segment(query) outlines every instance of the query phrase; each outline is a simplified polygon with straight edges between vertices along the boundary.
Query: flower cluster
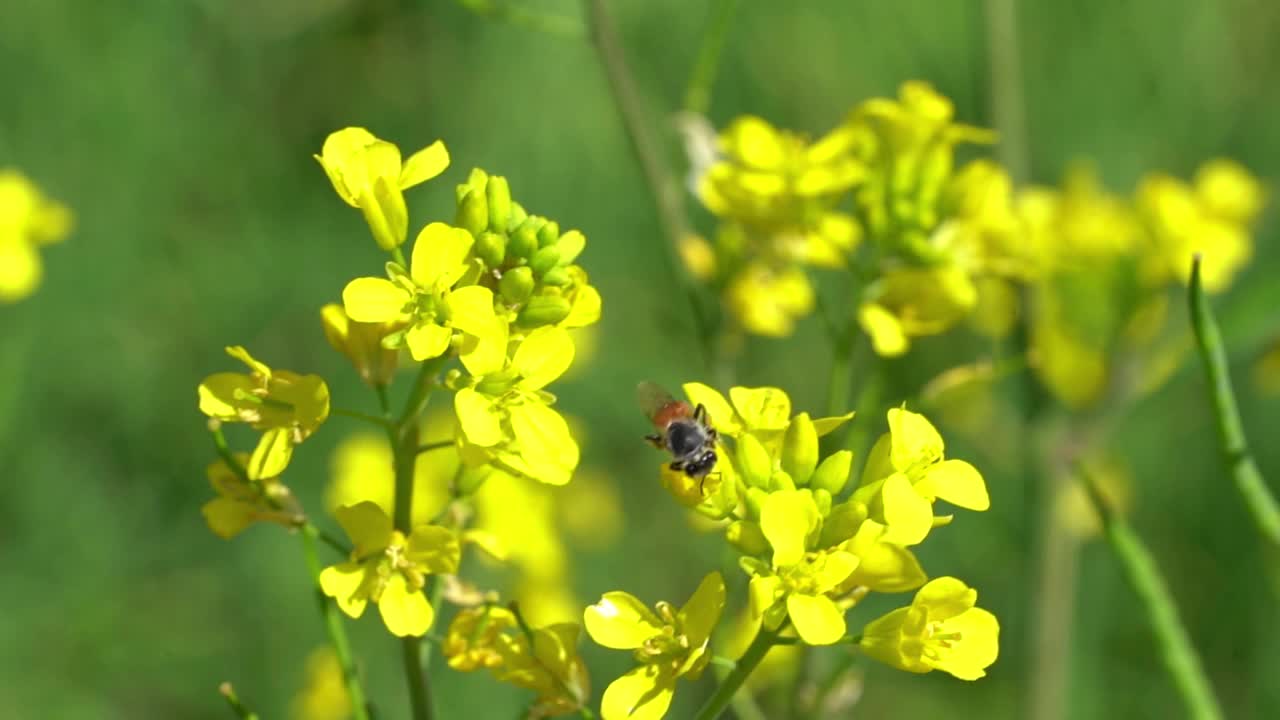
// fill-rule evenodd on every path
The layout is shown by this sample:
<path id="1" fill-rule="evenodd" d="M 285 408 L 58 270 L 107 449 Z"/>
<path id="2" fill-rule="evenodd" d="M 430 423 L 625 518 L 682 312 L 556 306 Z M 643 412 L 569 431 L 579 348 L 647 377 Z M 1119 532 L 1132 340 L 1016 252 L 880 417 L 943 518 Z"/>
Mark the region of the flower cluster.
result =
<path id="1" fill-rule="evenodd" d="M 996 658 L 998 626 L 992 614 L 974 607 L 977 593 L 952 577 L 930 581 L 911 549 L 953 516 L 934 511 L 938 500 L 977 512 L 989 508 L 983 476 L 967 461 L 945 458 L 943 439 L 926 417 L 899 407 L 888 411 L 889 430 L 873 446 L 856 487 L 848 488 L 854 456 L 845 449 L 821 457 L 818 440 L 850 420 L 852 415 L 813 419 L 806 413 L 792 414 L 790 398 L 780 389 L 732 387 L 727 398 L 708 386 L 691 382 L 683 387 L 690 404 L 703 406 L 723 442 L 719 448 L 718 481 L 700 490 L 698 482 L 674 483 L 670 468 L 662 468 L 663 481 L 680 502 L 721 521 L 727 542 L 741 554 L 739 564 L 749 577 L 749 608 L 759 632 L 787 634 L 810 646 L 857 642 L 874 658 L 915 673 L 937 668 L 964 679 L 979 678 Z M 616 706 L 606 692 L 605 717 L 635 717 L 644 707 L 644 717 L 661 718 L 680 669 L 696 667 L 695 649 L 705 639 L 703 623 L 682 631 L 677 615 L 659 610 L 660 621 L 626 593 L 612 593 L 587 611 L 586 627 L 594 639 L 607 647 L 634 648 L 643 665 L 620 680 Z M 867 625 L 858 641 L 849 635 L 845 614 L 871 592 L 900 593 L 920 588 L 914 603 Z M 602 617 L 622 616 L 627 633 L 624 642 L 602 625 Z M 689 605 L 714 605 L 718 616 L 721 594 L 715 604 L 706 599 Z"/>
<path id="2" fill-rule="evenodd" d="M 35 292 L 43 276 L 43 264 L 38 250 L 41 246 L 61 241 L 70 231 L 72 222 L 71 213 L 66 207 L 46 197 L 26 176 L 12 168 L 0 168 L 0 303 L 17 301 Z"/>

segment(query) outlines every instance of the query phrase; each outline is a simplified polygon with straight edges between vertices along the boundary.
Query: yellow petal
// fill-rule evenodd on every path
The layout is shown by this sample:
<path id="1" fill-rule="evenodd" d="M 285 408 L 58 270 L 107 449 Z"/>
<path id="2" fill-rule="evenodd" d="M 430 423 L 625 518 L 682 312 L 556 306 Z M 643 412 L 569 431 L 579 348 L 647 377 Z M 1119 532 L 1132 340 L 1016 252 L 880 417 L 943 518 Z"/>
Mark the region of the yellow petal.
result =
<path id="1" fill-rule="evenodd" d="M 815 430 L 818 436 L 822 437 L 836 430 L 854 417 L 855 413 L 851 411 L 843 415 L 814 419 L 813 424 Z"/>
<path id="2" fill-rule="evenodd" d="M 405 161 L 399 175 L 399 185 L 400 189 L 406 189 L 426 181 L 442 173 L 449 165 L 450 159 L 447 149 L 442 141 L 438 140 L 415 153 Z"/>
<path id="3" fill-rule="evenodd" d="M 452 335 L 452 329 L 430 322 L 419 322 L 410 327 L 405 336 L 405 341 L 414 360 L 419 362 L 441 356 L 448 351 Z"/>
<path id="4" fill-rule="evenodd" d="M 786 428 L 790 420 L 791 402 L 786 393 L 779 389 L 770 387 L 750 388 L 734 386 L 730 388 L 730 397 L 735 408 L 747 427 L 758 430 L 780 430 Z"/>
<path id="5" fill-rule="evenodd" d="M 934 579 L 920 589 L 913 601 L 913 606 L 927 608 L 930 620 L 946 620 L 962 614 L 975 606 L 977 599 L 977 590 L 968 587 L 962 580 L 949 576 Z"/>
<path id="6" fill-rule="evenodd" d="M 455 409 L 462 431 L 470 443 L 484 447 L 491 447 L 502 441 L 503 435 L 499 417 L 490 398 L 470 388 L 463 388 L 456 393 L 454 400 Z"/>
<path id="7" fill-rule="evenodd" d="M 946 634 L 959 633 L 960 638 L 952 642 L 950 648 L 935 661 L 925 656 L 925 662 L 960 679 L 975 680 L 985 676 L 985 668 L 994 663 L 998 656 L 999 623 L 993 614 L 981 608 L 973 608 L 945 622 L 943 630 Z"/>
<path id="8" fill-rule="evenodd" d="M 944 448 L 943 441 L 935 428 L 923 415 L 899 408 L 893 408 L 888 411 L 888 423 L 892 440 L 890 459 L 895 469 L 904 470 L 917 463 L 936 460 L 942 457 Z"/>
<path id="9" fill-rule="evenodd" d="M 533 331 L 521 342 L 512 359 L 512 365 L 521 376 L 520 387 L 531 390 L 541 389 L 562 375 L 573 362 L 575 351 L 574 344 L 568 332 L 561 328 L 549 326 Z"/>
<path id="10" fill-rule="evenodd" d="M 763 504 L 760 521 L 761 529 L 773 548 L 773 567 L 785 567 L 798 563 L 803 559 L 807 536 L 817 528 L 821 520 L 820 512 L 810 493 L 797 490 L 771 492 Z"/>
<path id="11" fill-rule="evenodd" d="M 281 474 L 288 465 L 293 451 L 293 445 L 290 439 L 290 430 L 286 428 L 276 428 L 266 432 L 262 435 L 249 460 L 246 470 L 251 479 L 258 480 L 275 477 Z"/>
<path id="12" fill-rule="evenodd" d="M 719 572 L 713 572 L 705 576 L 692 596 L 679 612 L 680 621 L 691 647 L 699 647 L 707 640 L 718 621 L 724 608 L 726 593 L 724 580 Z"/>
<path id="13" fill-rule="evenodd" d="M 691 405 L 703 405 L 706 409 L 712 425 L 717 431 L 730 436 L 735 436 L 741 431 L 741 425 L 733 408 L 723 395 L 714 389 L 702 383 L 691 382 L 683 384 L 682 388 Z"/>
<path id="14" fill-rule="evenodd" d="M 466 272 L 464 261 L 473 244 L 473 239 L 470 233 L 464 229 L 452 227 L 444 223 L 436 222 L 427 225 L 416 238 L 411 259 L 411 275 L 416 284 L 430 291 L 441 291 L 451 286 Z"/>
<path id="15" fill-rule="evenodd" d="M 760 619 L 778 602 L 781 589 L 781 579 L 776 576 L 769 575 L 765 576 L 757 575 L 751 578 L 748 589 L 750 614 L 753 618 Z"/>
<path id="16" fill-rule="evenodd" d="M 257 386 L 248 376 L 238 373 L 216 373 L 205 378 L 198 389 L 199 405 L 200 411 L 210 417 L 226 420 L 237 420 L 237 396 L 251 391 Z"/>
<path id="17" fill-rule="evenodd" d="M 916 490 L 924 495 L 937 497 L 959 507 L 979 511 L 986 511 L 991 505 L 982 475 L 969 463 L 959 460 L 947 460 L 929 467 L 924 478 L 916 483 Z"/>
<path id="18" fill-rule="evenodd" d="M 360 209 L 379 247 L 388 251 L 403 244 L 407 236 L 408 224 L 408 211 L 402 192 L 394 185 L 394 181 L 384 177 L 373 179 L 371 192 L 357 196 Z"/>
<path id="19" fill-rule="evenodd" d="M 493 293 L 490 289 L 476 285 L 453 290 L 446 296 L 452 325 L 465 332 L 478 336 L 490 333 L 495 327 L 495 319 Z"/>
<path id="20" fill-rule="evenodd" d="M 378 602 L 379 611 L 385 625 L 392 634 L 402 637 L 424 635 L 431 626 L 434 619 L 434 610 L 421 590 L 411 591 L 403 575 L 396 572 L 389 577 Z"/>
<path id="21" fill-rule="evenodd" d="M 663 634 L 664 623 L 638 599 L 628 593 L 616 591 L 604 594 L 599 602 L 586 608 L 583 615 L 584 625 L 588 633 L 597 644 L 613 649 L 637 649 L 648 639 Z"/>
<path id="22" fill-rule="evenodd" d="M 411 295 L 402 287 L 382 278 L 365 277 L 356 279 L 348 283 L 343 291 L 343 304 L 347 314 L 351 319 L 361 322 L 384 322 L 393 321 L 402 317 L 404 307 L 411 299 Z"/>
<path id="23" fill-rule="evenodd" d="M 240 533 L 252 523 L 255 510 L 251 506 L 228 497 L 218 497 L 204 504 L 201 509 L 208 526 L 213 533 L 224 539 L 230 539 Z"/>
<path id="24" fill-rule="evenodd" d="M 584 285 L 577 289 L 573 296 L 570 312 L 560 324 L 562 327 L 569 328 L 583 327 L 595 323 L 600 319 L 602 310 L 602 300 L 599 292 L 594 286 Z"/>
<path id="25" fill-rule="evenodd" d="M 359 503 L 340 507 L 335 510 L 336 519 L 356 545 L 355 550 L 356 557 L 362 557 L 372 552 L 380 551 L 389 545 L 392 531 L 392 522 L 386 513 L 376 504 L 370 501 L 364 501 Z"/>
<path id="26" fill-rule="evenodd" d="M 807 595 L 793 592 L 787 596 L 786 602 L 788 614 L 800 638 L 808 645 L 828 645 L 839 641 L 845 634 L 846 624 L 843 614 L 832 600 L 822 595 Z"/>
<path id="27" fill-rule="evenodd" d="M 909 342 L 902 324 L 896 316 L 883 306 L 875 303 L 864 303 L 859 307 L 858 314 L 859 325 L 871 340 L 873 347 L 878 355 L 886 357 L 900 356 L 908 350 Z"/>
<path id="28" fill-rule="evenodd" d="M 335 599 L 342 610 L 350 617 L 357 618 L 363 613 L 368 599 L 360 591 L 365 579 L 365 570 L 361 564 L 354 562 L 346 562 L 325 568 L 319 576 L 319 583 L 324 594 Z"/>
<path id="29" fill-rule="evenodd" d="M 601 701 L 602 720 L 661 720 L 668 710 L 674 691 L 674 673 L 663 670 L 659 665 L 642 665 L 613 681 L 606 690 Z"/>
<path id="30" fill-rule="evenodd" d="M 760 169 L 778 169 L 786 160 L 786 152 L 782 144 L 780 133 L 766 121 L 756 116 L 744 116 L 735 120 L 725 131 L 722 138 L 722 143 L 726 151 L 735 156 L 744 166 Z"/>
<path id="31" fill-rule="evenodd" d="M 459 564 L 461 551 L 460 544 L 454 532 L 447 528 L 434 525 L 422 525 L 413 529 L 408 540 L 407 556 L 415 564 L 434 574 L 451 574 L 456 572 Z"/>
<path id="32" fill-rule="evenodd" d="M 12 302 L 28 296 L 38 287 L 42 276 L 42 266 L 40 256 L 34 247 L 21 239 L 11 241 L 0 237 L 0 302 Z"/>
<path id="33" fill-rule="evenodd" d="M 932 527 L 932 506 L 929 501 L 917 493 L 906 476 L 895 473 L 886 480 L 881 491 L 885 522 L 888 527 L 888 540 L 903 545 L 913 545 L 922 541 Z"/>
<path id="34" fill-rule="evenodd" d="M 539 403 L 526 403 L 510 408 L 511 428 L 517 442 L 520 456 L 528 466 L 532 478 L 549 484 L 560 485 L 568 483 L 579 461 L 579 449 L 571 434 L 567 422 L 554 410 Z"/>

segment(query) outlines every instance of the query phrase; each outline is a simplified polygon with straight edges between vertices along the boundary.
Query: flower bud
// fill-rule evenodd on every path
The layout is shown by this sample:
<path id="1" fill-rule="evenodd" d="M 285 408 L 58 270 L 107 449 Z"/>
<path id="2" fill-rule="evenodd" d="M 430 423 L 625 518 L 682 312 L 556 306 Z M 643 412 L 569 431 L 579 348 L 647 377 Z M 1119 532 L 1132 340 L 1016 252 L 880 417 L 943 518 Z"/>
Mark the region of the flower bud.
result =
<path id="1" fill-rule="evenodd" d="M 831 511 L 833 500 L 831 493 L 823 489 L 817 488 L 811 488 L 812 495 L 821 515 L 825 516 Z"/>
<path id="2" fill-rule="evenodd" d="M 482 168 L 473 168 L 469 174 L 466 184 L 473 189 L 483 191 L 490 176 Z"/>
<path id="3" fill-rule="evenodd" d="M 536 228 L 532 222 L 534 218 L 530 217 L 511 233 L 508 244 L 508 253 L 516 258 L 528 259 L 537 248 L 537 241 Z"/>
<path id="4" fill-rule="evenodd" d="M 529 266 L 536 275 L 540 276 L 557 265 L 559 258 L 559 250 L 555 245 L 539 248 L 530 259 Z"/>
<path id="5" fill-rule="evenodd" d="M 744 433 L 739 437 L 736 448 L 738 463 L 742 476 L 749 486 L 767 490 L 769 483 L 769 477 L 772 472 L 772 462 L 766 450 L 756 437 L 749 433 Z"/>
<path id="6" fill-rule="evenodd" d="M 790 474 L 782 470 L 777 470 L 771 476 L 769 480 L 769 488 L 771 492 L 786 490 L 796 490 L 797 488 L 794 480 Z"/>
<path id="7" fill-rule="evenodd" d="M 770 548 L 769 544 L 758 523 L 750 521 L 743 521 L 739 520 L 731 523 L 726 527 L 725 535 L 728 542 L 742 553 L 751 556 L 768 554 Z"/>
<path id="8" fill-rule="evenodd" d="M 485 264 L 489 268 L 500 267 L 505 259 L 506 241 L 504 237 L 494 232 L 484 232 L 477 238 L 474 248 L 475 253 Z"/>
<path id="9" fill-rule="evenodd" d="M 750 517 L 758 519 L 761 515 L 761 510 L 769 495 L 767 491 L 760 488 L 748 487 L 746 492 L 745 503 Z"/>
<path id="10" fill-rule="evenodd" d="M 806 486 L 818 462 L 818 438 L 812 421 L 808 413 L 801 413 L 792 419 L 785 435 L 781 455 L 781 466 L 795 481 L 798 485 Z"/>
<path id="11" fill-rule="evenodd" d="M 511 201 L 511 210 L 509 214 L 508 224 L 505 230 L 509 232 L 520 226 L 528 217 L 527 212 L 519 202 Z"/>
<path id="12" fill-rule="evenodd" d="M 867 516 L 867 508 L 865 503 L 850 501 L 832 506 L 824 518 L 819 543 L 819 547 L 830 547 L 852 538 Z"/>
<path id="13" fill-rule="evenodd" d="M 559 250 L 559 265 L 564 266 L 572 263 L 585 248 L 586 240 L 584 234 L 577 230 L 571 230 L 562 235 L 556 245 Z"/>
<path id="14" fill-rule="evenodd" d="M 538 243 L 539 247 L 547 247 L 555 244 L 560 238 L 559 226 L 557 222 L 549 220 L 539 229 L 538 236 Z"/>
<path id="15" fill-rule="evenodd" d="M 533 328 L 558 323 L 568 316 L 572 308 L 571 303 L 565 298 L 554 295 L 539 295 L 531 298 L 520 313 L 517 319 L 518 324 L 527 328 Z"/>
<path id="16" fill-rule="evenodd" d="M 487 228 L 489 221 L 487 202 L 483 190 L 474 188 L 461 199 L 458 205 L 455 221 L 455 225 L 466 229 L 471 232 L 473 236 L 477 236 Z"/>
<path id="17" fill-rule="evenodd" d="M 505 177 L 499 176 L 491 176 L 486 186 L 486 194 L 489 217 L 489 227 L 496 231 L 505 231 L 509 222 L 511 211 L 511 196 L 509 186 Z"/>
<path id="18" fill-rule="evenodd" d="M 535 281 L 531 269 L 527 267 L 517 267 L 505 272 L 499 282 L 500 295 L 510 304 L 521 304 L 528 300 L 534 289 Z"/>
<path id="19" fill-rule="evenodd" d="M 555 287 L 564 287 L 568 285 L 572 282 L 572 277 L 565 267 L 555 267 L 548 271 L 542 276 L 541 281 L 543 284 Z"/>
<path id="20" fill-rule="evenodd" d="M 841 450 L 825 458 L 815 471 L 810 481 L 811 487 L 824 490 L 832 495 L 837 495 L 843 490 L 849 478 L 853 455 L 851 451 Z"/>

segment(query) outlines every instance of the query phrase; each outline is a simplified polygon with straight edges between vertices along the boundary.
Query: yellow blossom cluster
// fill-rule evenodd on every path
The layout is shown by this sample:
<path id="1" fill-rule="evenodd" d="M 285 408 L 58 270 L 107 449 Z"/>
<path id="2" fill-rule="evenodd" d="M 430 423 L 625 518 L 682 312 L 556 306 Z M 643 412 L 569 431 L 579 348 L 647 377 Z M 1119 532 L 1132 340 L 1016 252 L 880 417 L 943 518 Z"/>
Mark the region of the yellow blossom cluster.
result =
<path id="1" fill-rule="evenodd" d="M 789 635 L 808 645 L 858 644 L 869 656 L 913 673 L 939 669 L 966 680 L 981 677 L 997 655 L 998 622 L 992 614 L 975 606 L 977 593 L 953 577 L 929 579 L 911 549 L 953 516 L 935 513 L 937 501 L 975 511 L 987 510 L 990 504 L 982 475 L 966 461 L 946 457 L 941 436 L 925 417 L 900 407 L 888 411 L 889 431 L 874 444 L 856 486 L 849 488 L 853 456 L 847 449 L 821 457 L 818 440 L 850 420 L 853 414 L 814 419 L 804 412 L 793 415 L 790 397 L 778 388 L 731 387 L 728 398 L 704 384 L 688 383 L 683 388 L 690 404 L 703 406 L 719 436 L 718 464 L 705 485 L 663 466 L 661 479 L 678 501 L 722 522 L 725 539 L 740 555 L 739 564 L 749 578 L 749 609 L 758 631 Z M 724 600 L 723 580 L 712 574 L 681 612 L 661 604 L 654 614 L 627 593 L 608 593 L 585 613 L 586 630 L 602 646 L 635 650 L 641 666 L 615 681 L 604 694 L 604 718 L 659 718 L 666 712 L 677 677 L 696 676 L 710 629 L 718 620 Z M 869 623 L 858 637 L 850 636 L 845 615 L 871 592 L 900 593 L 918 589 L 912 605 Z"/>
<path id="2" fill-rule="evenodd" d="M 0 303 L 14 302 L 30 295 L 39 285 L 43 276 L 43 263 L 38 250 L 41 246 L 59 242 L 71 231 L 72 215 L 66 207 L 46 197 L 35 184 L 18 170 L 11 168 L 0 168 Z"/>

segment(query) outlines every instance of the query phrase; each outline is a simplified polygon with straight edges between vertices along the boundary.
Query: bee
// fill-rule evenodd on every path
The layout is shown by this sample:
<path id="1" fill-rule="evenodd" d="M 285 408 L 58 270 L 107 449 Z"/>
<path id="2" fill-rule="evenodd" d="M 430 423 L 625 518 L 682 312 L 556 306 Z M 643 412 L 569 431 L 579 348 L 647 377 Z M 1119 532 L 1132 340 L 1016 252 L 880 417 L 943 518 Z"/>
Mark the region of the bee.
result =
<path id="1" fill-rule="evenodd" d="M 717 431 L 711 426 L 705 406 L 700 404 L 692 408 L 689 403 L 675 399 L 671 394 L 657 384 L 646 381 L 640 383 L 637 389 L 639 404 L 658 432 L 644 437 L 656 448 L 670 452 L 673 460 L 668 467 L 700 481 L 699 490 L 717 462 L 715 447 L 718 437 Z"/>

